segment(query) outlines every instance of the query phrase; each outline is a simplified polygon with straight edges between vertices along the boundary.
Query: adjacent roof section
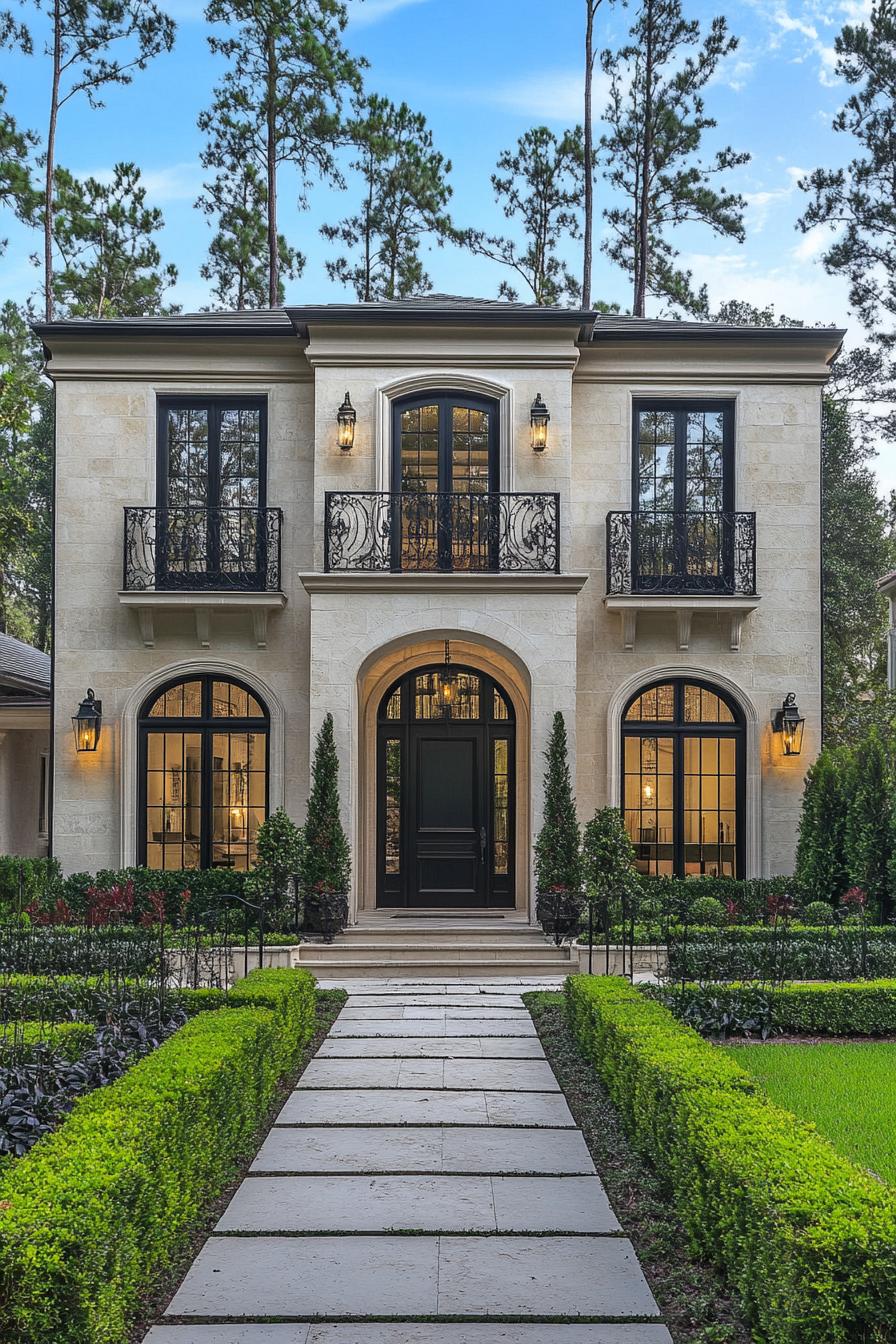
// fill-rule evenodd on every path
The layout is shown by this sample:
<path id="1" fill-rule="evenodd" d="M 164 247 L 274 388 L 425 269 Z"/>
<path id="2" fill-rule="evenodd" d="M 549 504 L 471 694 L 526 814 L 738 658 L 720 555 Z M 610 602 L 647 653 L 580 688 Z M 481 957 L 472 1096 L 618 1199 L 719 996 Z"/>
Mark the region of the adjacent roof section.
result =
<path id="1" fill-rule="evenodd" d="M 0 633 L 0 696 L 11 691 L 20 693 L 27 692 L 42 697 L 49 696 L 51 660 L 49 656 L 27 644 L 6 634 Z"/>
<path id="2" fill-rule="evenodd" d="M 896 569 L 888 573 L 877 580 L 877 587 L 883 594 L 889 597 L 896 597 Z"/>
<path id="3" fill-rule="evenodd" d="M 309 323 L 347 325 L 369 323 L 400 325 L 427 322 L 453 325 L 578 327 L 580 341 L 589 343 L 660 339 L 675 341 L 710 339 L 771 342 L 778 341 L 826 345 L 836 353 L 845 334 L 840 327 L 743 326 L 597 313 L 592 310 L 538 305 L 440 293 L 433 293 L 406 299 L 312 305 L 245 311 L 207 312 L 150 317 L 103 319 L 70 319 L 33 325 L 35 333 L 46 342 L 60 336 L 101 339 L 132 336 L 147 339 L 229 338 L 247 340 L 288 337 L 292 333 L 307 339 Z"/>

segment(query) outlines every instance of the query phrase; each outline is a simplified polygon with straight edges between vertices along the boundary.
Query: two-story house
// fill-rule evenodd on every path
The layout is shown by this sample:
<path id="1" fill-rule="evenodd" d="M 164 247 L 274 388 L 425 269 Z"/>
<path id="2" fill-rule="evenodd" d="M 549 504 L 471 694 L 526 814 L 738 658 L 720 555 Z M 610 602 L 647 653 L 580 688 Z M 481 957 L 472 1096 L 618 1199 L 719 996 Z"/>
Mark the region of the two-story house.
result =
<path id="1" fill-rule="evenodd" d="M 543 753 L 556 709 L 567 719 L 581 818 L 607 802 L 622 807 L 643 873 L 759 875 L 791 871 L 804 772 L 819 747 L 821 654 L 820 517 L 821 392 L 843 334 L 835 329 L 722 327 L 434 295 L 407 301 L 110 321 L 68 320 L 38 327 L 57 394 L 54 850 L 67 870 L 138 863 L 167 868 L 252 865 L 257 826 L 278 805 L 302 820 L 315 732 L 327 711 L 335 717 L 345 823 L 354 856 L 353 913 L 384 907 L 533 910 L 532 843 L 542 816 Z M 87 687 L 102 705 L 99 742 L 92 731 Z M 80 712 L 88 727 L 73 736 L 69 721 Z"/>

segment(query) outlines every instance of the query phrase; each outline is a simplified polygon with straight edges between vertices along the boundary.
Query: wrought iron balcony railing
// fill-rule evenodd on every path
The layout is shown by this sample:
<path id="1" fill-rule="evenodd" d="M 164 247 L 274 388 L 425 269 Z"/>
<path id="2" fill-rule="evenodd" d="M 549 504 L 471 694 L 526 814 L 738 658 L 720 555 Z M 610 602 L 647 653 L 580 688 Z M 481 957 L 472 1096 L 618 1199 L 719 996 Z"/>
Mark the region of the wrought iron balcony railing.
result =
<path id="1" fill-rule="evenodd" d="M 282 515 L 280 509 L 234 508 L 211 509 L 189 506 L 161 508 L 133 507 L 125 508 L 123 589 L 127 591 L 163 591 L 186 590 L 269 592 L 280 590 L 280 552 Z"/>
<path id="2" fill-rule="evenodd" d="M 674 595 L 716 594 L 753 597 L 756 592 L 756 535 L 755 512 L 687 512 L 650 510 L 633 512 L 610 512 L 607 516 L 606 538 L 607 558 L 607 592 L 611 595 L 645 594 Z"/>
<path id="3" fill-rule="evenodd" d="M 559 572 L 560 495 L 552 493 L 464 493 L 407 491 L 400 493 L 372 492 L 329 492 L 325 500 L 325 568 L 329 571 L 380 572 Z"/>

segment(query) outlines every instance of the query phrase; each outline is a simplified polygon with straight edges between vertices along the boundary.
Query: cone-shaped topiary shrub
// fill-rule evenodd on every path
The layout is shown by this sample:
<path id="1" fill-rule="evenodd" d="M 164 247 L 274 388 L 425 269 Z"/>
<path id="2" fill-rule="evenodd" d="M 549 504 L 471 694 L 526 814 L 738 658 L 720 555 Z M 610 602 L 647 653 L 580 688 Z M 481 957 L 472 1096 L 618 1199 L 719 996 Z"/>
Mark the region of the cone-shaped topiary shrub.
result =
<path id="1" fill-rule="evenodd" d="M 535 844 L 535 881 L 538 894 L 561 890 L 579 893 L 581 882 L 580 834 L 570 775 L 565 722 L 561 711 L 554 714 L 553 725 L 545 755 L 546 761 L 544 804 L 544 820 Z"/>
<path id="2" fill-rule="evenodd" d="M 303 832 L 304 844 L 300 870 L 306 897 L 315 894 L 347 894 L 350 886 L 351 864 L 349 844 L 341 823 L 340 814 L 338 776 L 338 760 L 335 743 L 332 714 L 327 714 L 318 733 L 312 767 L 312 784 Z"/>

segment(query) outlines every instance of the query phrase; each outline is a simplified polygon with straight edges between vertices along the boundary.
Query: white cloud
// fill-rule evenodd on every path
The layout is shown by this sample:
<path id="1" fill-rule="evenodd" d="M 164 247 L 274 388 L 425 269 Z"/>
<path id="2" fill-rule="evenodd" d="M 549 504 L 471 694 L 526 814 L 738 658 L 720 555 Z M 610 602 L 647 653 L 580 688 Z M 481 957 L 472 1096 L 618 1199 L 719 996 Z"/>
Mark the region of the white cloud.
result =
<path id="1" fill-rule="evenodd" d="M 834 235 L 829 226 L 822 224 L 813 227 L 804 235 L 793 250 L 793 256 L 799 262 L 810 262 L 819 259 L 821 255 L 831 244 Z"/>
<path id="2" fill-rule="evenodd" d="M 472 100 L 481 98 L 527 116 L 552 121 L 562 121 L 568 124 L 581 123 L 584 113 L 584 96 L 582 72 L 578 67 L 543 70 L 483 89 L 470 91 L 468 95 Z M 606 102 L 609 90 L 609 80 L 600 72 L 595 72 L 593 88 L 593 104 L 598 115 Z"/>
<path id="3" fill-rule="evenodd" d="M 355 27 L 361 27 L 370 26 L 381 21 L 397 11 L 422 3 L 428 3 L 428 0 L 349 0 L 348 12 L 350 24 Z"/>
<path id="4" fill-rule="evenodd" d="M 162 204 L 183 200 L 193 200 L 198 193 L 202 178 L 202 170 L 196 162 L 182 162 L 153 169 L 141 169 L 140 180 L 146 191 L 148 201 L 153 204 Z M 110 184 L 113 179 L 113 168 L 83 170 L 78 176 L 89 176 L 104 184 Z"/>

